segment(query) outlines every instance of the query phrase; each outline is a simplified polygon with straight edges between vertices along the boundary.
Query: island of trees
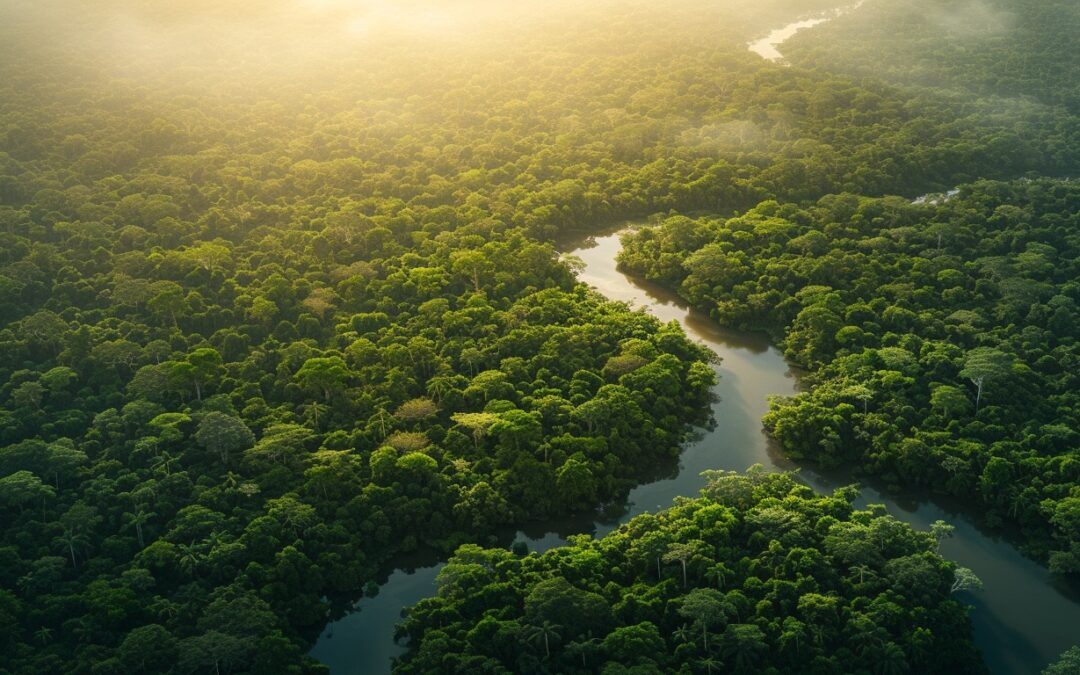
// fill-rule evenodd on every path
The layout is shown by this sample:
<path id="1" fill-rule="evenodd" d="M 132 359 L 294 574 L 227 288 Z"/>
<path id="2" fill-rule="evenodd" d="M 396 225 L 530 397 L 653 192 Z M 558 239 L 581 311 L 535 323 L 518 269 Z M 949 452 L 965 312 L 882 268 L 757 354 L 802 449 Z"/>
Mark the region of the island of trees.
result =
<path id="1" fill-rule="evenodd" d="M 950 594 L 977 582 L 969 571 L 943 560 L 935 551 L 939 540 L 950 535 L 950 527 L 939 521 L 929 533 L 917 532 L 877 509 L 855 510 L 851 502 L 858 492 L 850 487 L 822 497 L 787 474 L 766 474 L 757 467 L 743 475 L 715 472 L 699 499 L 683 499 L 664 512 L 639 516 L 599 541 L 582 534 L 569 546 L 540 554 L 462 546 L 439 574 L 437 595 L 416 605 L 398 629 L 411 648 L 394 673 L 726 673 L 982 673 L 985 669 L 969 642 L 970 623 L 964 606 Z"/>

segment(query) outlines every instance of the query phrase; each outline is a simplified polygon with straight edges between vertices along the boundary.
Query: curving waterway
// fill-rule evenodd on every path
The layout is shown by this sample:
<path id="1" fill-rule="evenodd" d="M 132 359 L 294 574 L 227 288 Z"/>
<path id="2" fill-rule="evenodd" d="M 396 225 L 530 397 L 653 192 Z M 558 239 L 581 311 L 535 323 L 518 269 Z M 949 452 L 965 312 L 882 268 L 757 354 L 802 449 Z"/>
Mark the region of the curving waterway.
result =
<path id="1" fill-rule="evenodd" d="M 861 0 L 853 5 L 828 11 L 814 17 L 798 20 L 776 29 L 764 36 L 747 44 L 748 49 L 765 59 L 780 63 L 784 63 L 784 57 L 778 48 L 781 44 L 792 37 L 801 30 L 819 25 L 858 8 L 862 5 L 864 0 Z"/>
<path id="2" fill-rule="evenodd" d="M 664 508 L 677 496 L 696 496 L 705 482 L 699 474 L 706 469 L 742 470 L 759 463 L 773 471 L 799 469 L 801 478 L 821 492 L 856 481 L 848 473 L 825 474 L 783 458 L 761 429 L 768 396 L 795 394 L 798 379 L 778 350 L 763 337 L 723 329 L 707 317 L 688 307 L 673 293 L 617 271 L 615 259 L 621 247 L 617 232 L 570 244 L 563 247 L 585 263 L 579 278 L 610 299 L 634 304 L 664 321 L 677 321 L 688 334 L 722 357 L 720 364 L 713 366 L 718 377 L 712 411 L 715 424 L 700 430 L 687 445 L 676 473 L 635 488 L 618 514 L 538 524 L 512 536 L 537 552 L 563 544 L 568 535 L 586 533 L 601 536 L 635 515 Z M 1010 543 L 982 531 L 966 514 L 926 498 L 889 496 L 870 485 L 863 485 L 858 504 L 883 503 L 891 514 L 921 530 L 940 518 L 956 526 L 955 536 L 941 544 L 942 555 L 974 570 L 986 585 L 983 591 L 963 594 L 962 599 L 971 603 L 976 642 L 994 674 L 1035 674 L 1071 645 L 1080 642 L 1080 597 L 1071 589 L 1059 586 L 1042 566 L 1022 556 Z M 393 625 L 399 621 L 401 610 L 435 592 L 435 578 L 443 562 L 418 560 L 393 571 L 374 598 L 364 598 L 355 605 L 356 611 L 327 626 L 311 654 L 331 667 L 333 675 L 369 675 L 389 672 L 391 659 L 403 651 L 393 640 Z"/>

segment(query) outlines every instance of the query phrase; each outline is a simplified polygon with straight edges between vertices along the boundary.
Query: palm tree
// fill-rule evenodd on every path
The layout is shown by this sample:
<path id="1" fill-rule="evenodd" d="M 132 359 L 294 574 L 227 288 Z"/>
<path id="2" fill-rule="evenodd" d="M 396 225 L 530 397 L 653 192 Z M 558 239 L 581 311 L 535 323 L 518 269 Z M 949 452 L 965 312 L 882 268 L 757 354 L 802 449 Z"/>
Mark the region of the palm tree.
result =
<path id="1" fill-rule="evenodd" d="M 870 566 L 863 564 L 852 567 L 852 571 L 859 574 L 859 583 L 862 584 L 866 575 L 873 577 L 877 577 L 876 573 Z"/>
<path id="2" fill-rule="evenodd" d="M 769 569 L 772 575 L 776 576 L 777 571 L 786 559 L 787 553 L 783 547 L 778 541 L 774 539 L 770 542 L 767 550 L 762 553 L 762 561 Z"/>
<path id="3" fill-rule="evenodd" d="M 89 643 L 93 641 L 95 630 L 95 622 L 88 615 L 84 615 L 65 623 L 64 628 L 70 627 L 71 632 L 83 643 Z"/>
<path id="4" fill-rule="evenodd" d="M 168 453 L 169 452 L 163 450 L 160 454 L 153 459 L 151 463 L 152 468 L 157 469 L 162 469 L 168 477 L 171 473 L 171 466 L 177 460 Z"/>
<path id="5" fill-rule="evenodd" d="M 524 627 L 525 639 L 530 642 L 543 642 L 545 649 L 545 658 L 550 658 L 550 642 L 551 638 L 559 639 L 560 635 L 558 631 L 562 631 L 562 627 L 545 620 L 540 626 L 530 625 Z"/>
<path id="6" fill-rule="evenodd" d="M 1026 496 L 1024 493 L 1014 490 L 1009 493 L 1008 502 L 1009 500 L 1009 514 L 1013 519 L 1017 518 L 1022 507 L 1026 505 Z"/>
<path id="7" fill-rule="evenodd" d="M 705 668 L 708 674 L 711 675 L 712 670 L 715 668 L 719 669 L 722 665 L 722 663 L 714 657 L 710 655 L 708 655 L 698 660 L 699 665 Z"/>
<path id="8" fill-rule="evenodd" d="M 85 535 L 79 534 L 68 528 L 64 528 L 63 534 L 54 541 L 60 548 L 65 549 L 69 552 L 72 561 L 73 567 L 77 569 L 77 565 L 76 550 L 84 547 L 88 545 L 89 541 Z"/>
<path id="9" fill-rule="evenodd" d="M 312 401 L 304 407 L 304 417 L 305 421 L 310 422 L 315 430 L 319 431 L 319 419 L 320 413 L 324 413 L 329 411 L 329 407 L 316 401 Z"/>
<path id="10" fill-rule="evenodd" d="M 677 642 L 682 643 L 688 643 L 693 641 L 694 637 L 694 633 L 688 624 L 684 624 L 673 632 L 672 635 Z"/>
<path id="11" fill-rule="evenodd" d="M 427 392 L 436 402 L 440 402 L 454 387 L 452 381 L 447 376 L 438 376 L 431 379 L 428 383 L 427 388 Z"/>
<path id="12" fill-rule="evenodd" d="M 710 580 L 716 579 L 717 588 L 722 588 L 726 582 L 726 578 L 734 572 L 722 562 L 718 562 L 707 569 L 705 573 L 706 578 Z"/>
<path id="13" fill-rule="evenodd" d="M 203 557 L 195 545 L 179 544 L 178 548 L 180 549 L 181 554 L 179 558 L 178 563 L 181 569 L 193 577 L 197 577 L 197 568 Z"/>
<path id="14" fill-rule="evenodd" d="M 904 650 L 894 643 L 888 642 L 877 656 L 875 668 L 876 675 L 902 675 L 909 672 L 909 667 Z"/>
<path id="15" fill-rule="evenodd" d="M 145 547 L 142 526 L 148 522 L 152 517 L 156 516 L 156 513 L 147 513 L 141 506 L 134 512 L 126 512 L 123 514 L 127 522 L 125 529 L 130 526 L 134 526 L 137 533 L 137 537 L 140 548 Z"/>
<path id="16" fill-rule="evenodd" d="M 387 426 L 391 418 L 389 414 L 384 408 L 380 407 L 373 416 L 373 419 L 378 426 L 382 438 L 387 437 Z"/>
<path id="17" fill-rule="evenodd" d="M 568 653 L 579 655 L 581 659 L 582 667 L 588 668 L 586 657 L 590 654 L 595 653 L 599 648 L 600 640 L 591 636 L 588 640 L 572 642 L 565 647 Z"/>
<path id="18" fill-rule="evenodd" d="M 224 542 L 224 537 L 220 531 L 214 530 L 203 540 L 201 547 L 212 553 L 217 548 Z"/>
<path id="19" fill-rule="evenodd" d="M 44 645 L 51 640 L 53 632 L 50 628 L 43 626 L 36 630 L 34 634 L 42 643 Z"/>

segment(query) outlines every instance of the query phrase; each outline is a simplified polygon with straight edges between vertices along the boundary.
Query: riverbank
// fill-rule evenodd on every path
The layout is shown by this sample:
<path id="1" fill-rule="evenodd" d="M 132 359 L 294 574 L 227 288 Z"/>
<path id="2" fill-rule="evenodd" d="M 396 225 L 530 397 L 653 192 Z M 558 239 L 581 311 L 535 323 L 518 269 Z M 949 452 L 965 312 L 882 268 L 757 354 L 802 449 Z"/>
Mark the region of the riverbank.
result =
<path id="1" fill-rule="evenodd" d="M 768 409 L 768 396 L 795 394 L 799 382 L 780 352 L 762 336 L 723 329 L 701 313 L 690 308 L 672 292 L 618 271 L 616 257 L 622 245 L 616 232 L 569 244 L 569 253 L 584 263 L 578 278 L 613 300 L 630 303 L 666 321 L 676 321 L 691 336 L 719 355 L 711 428 L 701 430 L 684 449 L 677 474 L 632 489 L 620 514 L 614 517 L 595 516 L 534 524 L 514 537 L 538 552 L 564 544 L 571 534 L 604 535 L 637 514 L 665 509 L 676 496 L 695 496 L 704 483 L 700 472 L 711 469 L 742 471 L 756 463 L 772 471 L 799 470 L 802 479 L 822 493 L 858 481 L 848 472 L 821 473 L 809 465 L 788 460 L 763 432 L 760 419 Z M 939 518 L 955 526 L 955 535 L 941 545 L 942 555 L 974 571 L 986 585 L 983 591 L 963 595 L 972 604 L 976 643 L 994 674 L 1035 673 L 1076 641 L 1075 626 L 1080 625 L 1080 598 L 998 535 L 986 532 L 960 509 L 921 496 L 887 494 L 873 486 L 863 488 L 857 504 L 882 504 L 897 518 L 923 531 Z M 403 651 L 393 641 L 393 627 L 404 608 L 435 592 L 435 579 L 442 563 L 394 571 L 376 597 L 360 600 L 355 613 L 329 625 L 311 655 L 330 665 L 334 675 L 389 672 L 390 659 Z"/>

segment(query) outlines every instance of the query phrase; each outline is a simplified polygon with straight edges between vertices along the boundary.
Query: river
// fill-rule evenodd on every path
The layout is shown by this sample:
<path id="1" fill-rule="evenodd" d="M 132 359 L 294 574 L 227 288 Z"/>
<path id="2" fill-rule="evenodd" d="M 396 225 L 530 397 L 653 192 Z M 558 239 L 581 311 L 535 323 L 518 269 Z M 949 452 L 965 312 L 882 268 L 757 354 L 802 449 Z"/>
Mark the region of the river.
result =
<path id="1" fill-rule="evenodd" d="M 516 534 L 514 540 L 527 542 L 531 550 L 541 551 L 562 544 L 570 534 L 587 533 L 601 536 L 634 515 L 663 508 L 679 495 L 695 496 L 704 483 L 700 475 L 705 469 L 743 470 L 756 463 L 775 471 L 799 468 L 801 478 L 818 490 L 826 491 L 855 480 L 844 473 L 825 475 L 784 458 L 763 432 L 760 421 L 770 395 L 795 393 L 798 380 L 778 350 L 763 337 L 726 330 L 687 306 L 672 293 L 617 271 L 615 258 L 621 246 L 617 234 L 607 234 L 580 243 L 570 251 L 585 263 L 579 278 L 609 298 L 642 307 L 665 322 L 676 320 L 691 337 L 703 343 L 722 358 L 714 368 L 718 377 L 713 413 L 715 424 L 699 432 L 685 447 L 677 474 L 639 486 L 630 492 L 624 512 L 613 518 L 593 516 L 536 525 Z M 946 557 L 972 569 L 985 583 L 985 589 L 961 597 L 972 604 L 976 643 L 994 674 L 1035 674 L 1071 645 L 1080 642 L 1080 598 L 1070 589 L 1058 585 L 1045 568 L 1021 555 L 1012 544 L 982 530 L 967 515 L 928 499 L 889 496 L 871 486 L 864 486 L 858 504 L 881 503 L 895 516 L 921 530 L 940 518 L 956 526 L 955 536 L 941 544 L 941 553 Z M 441 562 L 421 560 L 396 570 L 381 587 L 377 596 L 357 602 L 356 611 L 329 625 L 311 653 L 330 667 L 333 675 L 369 675 L 389 672 L 390 659 L 402 651 L 393 641 L 393 629 L 402 609 L 433 593 Z"/>
<path id="2" fill-rule="evenodd" d="M 784 63 L 784 57 L 777 47 L 801 30 L 819 25 L 858 8 L 863 4 L 864 0 L 861 0 L 853 5 L 824 12 L 816 16 L 795 21 L 774 30 L 763 37 L 748 43 L 747 48 L 767 60 Z"/>
<path id="3" fill-rule="evenodd" d="M 755 463 L 776 471 L 799 469 L 801 478 L 821 492 L 855 481 L 844 473 L 825 475 L 784 458 L 763 432 L 761 424 L 769 396 L 795 394 L 797 379 L 780 352 L 763 337 L 727 330 L 688 306 L 671 292 L 617 271 L 615 259 L 620 247 L 617 232 L 569 244 L 563 248 L 585 262 L 579 278 L 609 298 L 642 307 L 663 321 L 677 320 L 687 333 L 720 356 L 712 415 L 715 425 L 703 430 L 684 449 L 675 475 L 646 483 L 632 490 L 616 517 L 589 515 L 557 522 L 536 524 L 516 533 L 512 540 L 526 542 L 531 550 L 542 551 L 564 544 L 569 535 L 584 533 L 602 536 L 633 516 L 666 507 L 677 496 L 695 496 L 704 483 L 700 473 L 708 469 L 744 470 Z M 883 503 L 894 516 L 921 530 L 940 518 L 956 526 L 954 536 L 941 544 L 942 555 L 972 569 L 986 585 L 983 591 L 962 594 L 972 606 L 975 640 L 993 674 L 1035 674 L 1080 639 L 1080 594 L 1051 577 L 1045 568 L 1021 555 L 1014 546 L 980 529 L 969 516 L 928 499 L 888 497 L 871 485 L 862 488 L 858 504 Z M 402 610 L 435 593 L 435 578 L 445 562 L 421 557 L 402 564 L 388 576 L 375 597 L 359 600 L 353 612 L 328 625 L 310 654 L 330 666 L 332 675 L 381 675 L 389 672 L 392 659 L 405 651 L 392 638 Z M 861 6 L 861 2 L 812 18 L 792 22 L 747 45 L 749 49 L 767 60 L 783 62 L 778 46 L 802 29 L 815 26 Z"/>

